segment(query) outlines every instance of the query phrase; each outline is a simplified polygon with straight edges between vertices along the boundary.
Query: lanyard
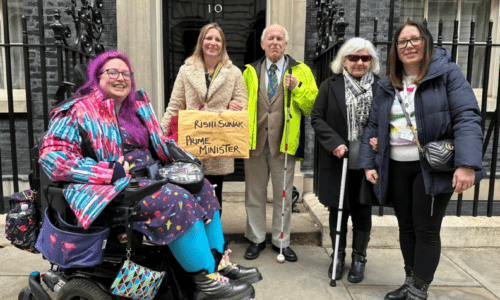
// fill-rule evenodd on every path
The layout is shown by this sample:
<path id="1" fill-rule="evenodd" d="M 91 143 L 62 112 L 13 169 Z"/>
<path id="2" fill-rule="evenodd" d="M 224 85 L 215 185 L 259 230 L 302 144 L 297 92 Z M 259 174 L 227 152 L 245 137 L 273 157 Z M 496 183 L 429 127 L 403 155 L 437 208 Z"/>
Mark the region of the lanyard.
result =
<path id="1" fill-rule="evenodd" d="M 213 74 L 209 87 L 207 87 L 207 92 L 204 101 L 200 106 L 199 110 L 203 109 L 204 105 L 208 102 L 208 95 L 210 87 L 220 72 L 223 66 L 223 63 L 220 61 L 216 67 Z"/>
<path id="2" fill-rule="evenodd" d="M 414 139 L 416 143 L 417 147 L 420 152 L 423 152 L 423 150 L 418 139 L 418 136 L 414 129 L 409 115 L 406 111 L 405 106 L 403 103 L 403 101 L 399 92 L 396 88 L 395 90 L 396 96 L 401 106 L 403 112 L 407 121 L 408 126 L 412 132 L 414 136 Z"/>
<path id="3" fill-rule="evenodd" d="M 413 93 L 415 91 L 416 87 L 413 87 L 413 88 L 409 93 L 408 89 L 411 88 L 407 86 L 407 82 L 405 81 L 403 81 L 403 102 L 407 109 L 408 107 L 409 109 L 410 103 L 411 105 L 410 101 L 409 94 Z M 396 90 L 397 94 L 398 93 L 400 92 Z M 414 102 L 414 97 L 413 100 Z"/>

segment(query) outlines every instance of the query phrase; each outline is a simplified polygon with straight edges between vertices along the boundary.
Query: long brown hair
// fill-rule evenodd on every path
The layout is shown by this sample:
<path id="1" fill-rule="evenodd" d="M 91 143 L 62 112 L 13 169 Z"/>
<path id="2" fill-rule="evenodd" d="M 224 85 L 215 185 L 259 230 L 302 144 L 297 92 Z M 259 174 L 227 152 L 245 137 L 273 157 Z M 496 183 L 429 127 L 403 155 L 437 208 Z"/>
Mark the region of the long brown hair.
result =
<path id="1" fill-rule="evenodd" d="M 207 34 L 210 29 L 215 29 L 219 31 L 222 41 L 222 45 L 220 53 L 220 58 L 224 65 L 229 61 L 229 57 L 227 53 L 226 45 L 226 41 L 224 33 L 220 26 L 216 23 L 211 23 L 206 25 L 201 28 L 196 47 L 194 53 L 190 57 L 186 59 L 186 62 L 191 59 L 193 60 L 200 59 L 203 61 L 203 42 Z"/>
<path id="2" fill-rule="evenodd" d="M 419 73 L 413 82 L 418 85 L 425 77 L 429 69 L 430 63 L 434 53 L 434 48 L 433 39 L 431 34 L 427 28 L 420 23 L 414 21 L 408 20 L 400 26 L 399 26 L 395 33 L 395 37 L 392 42 L 390 54 L 390 76 L 391 82 L 394 87 L 399 89 L 403 89 L 403 85 L 402 82 L 404 70 L 402 61 L 399 59 L 397 46 L 397 42 L 402 30 L 407 26 L 415 26 L 419 31 L 423 39 L 424 45 L 424 54 L 423 59 L 421 63 Z"/>

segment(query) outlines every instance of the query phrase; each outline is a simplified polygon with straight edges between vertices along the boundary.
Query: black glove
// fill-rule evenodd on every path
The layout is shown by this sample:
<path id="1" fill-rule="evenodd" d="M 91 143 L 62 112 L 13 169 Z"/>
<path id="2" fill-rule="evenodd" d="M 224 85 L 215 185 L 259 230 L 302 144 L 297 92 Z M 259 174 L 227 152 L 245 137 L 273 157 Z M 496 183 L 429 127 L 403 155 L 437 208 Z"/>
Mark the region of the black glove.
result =
<path id="1" fill-rule="evenodd" d="M 111 183 L 113 183 L 118 180 L 124 177 L 126 177 L 126 175 L 124 167 L 120 163 L 116 162 L 114 164 L 114 168 L 113 175 L 111 181 Z"/>

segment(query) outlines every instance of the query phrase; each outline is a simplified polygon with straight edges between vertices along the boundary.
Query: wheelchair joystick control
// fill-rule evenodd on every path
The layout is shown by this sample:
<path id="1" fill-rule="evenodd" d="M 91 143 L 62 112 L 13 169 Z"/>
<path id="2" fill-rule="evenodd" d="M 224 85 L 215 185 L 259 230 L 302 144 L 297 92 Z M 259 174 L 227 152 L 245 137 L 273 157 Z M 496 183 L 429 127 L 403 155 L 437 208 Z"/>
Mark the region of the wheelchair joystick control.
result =
<path id="1" fill-rule="evenodd" d="M 139 186 L 139 182 L 135 176 L 133 175 L 131 179 L 129 184 L 130 186 L 130 187 L 134 188 L 138 188 Z"/>

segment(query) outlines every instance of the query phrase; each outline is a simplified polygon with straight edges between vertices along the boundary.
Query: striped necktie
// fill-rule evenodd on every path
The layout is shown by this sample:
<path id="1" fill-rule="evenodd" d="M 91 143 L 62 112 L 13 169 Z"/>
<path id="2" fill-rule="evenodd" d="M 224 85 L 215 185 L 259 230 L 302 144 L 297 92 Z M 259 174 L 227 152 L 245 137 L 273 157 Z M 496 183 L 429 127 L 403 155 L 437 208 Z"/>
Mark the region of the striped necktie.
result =
<path id="1" fill-rule="evenodd" d="M 276 73 L 277 66 L 274 64 L 272 64 L 269 69 L 269 75 L 270 77 L 267 90 L 268 96 L 269 100 L 270 99 L 275 95 L 278 88 L 278 79 Z"/>

